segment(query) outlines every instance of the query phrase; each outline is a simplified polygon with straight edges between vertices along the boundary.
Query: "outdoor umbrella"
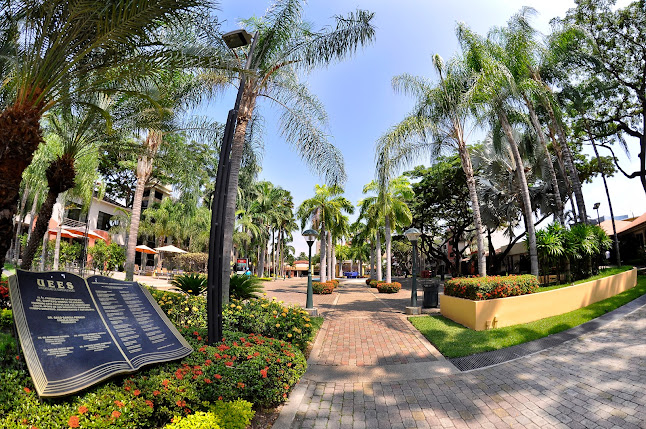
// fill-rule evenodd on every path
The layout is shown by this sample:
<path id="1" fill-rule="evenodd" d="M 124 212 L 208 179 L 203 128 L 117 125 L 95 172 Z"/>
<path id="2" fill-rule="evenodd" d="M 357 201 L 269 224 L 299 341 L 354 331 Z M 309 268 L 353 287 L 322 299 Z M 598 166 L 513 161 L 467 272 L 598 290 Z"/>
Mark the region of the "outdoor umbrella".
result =
<path id="1" fill-rule="evenodd" d="M 177 247 L 173 245 L 169 245 L 161 247 L 155 248 L 155 250 L 161 253 L 161 252 L 176 253 L 188 253 L 188 252 Z M 160 257 L 159 266 L 161 267 L 162 263 L 162 259 Z"/>
<path id="2" fill-rule="evenodd" d="M 159 253 L 155 250 L 145 245 L 138 245 L 140 246 L 136 246 L 135 250 L 139 252 L 142 252 L 148 254 L 155 254 Z"/>

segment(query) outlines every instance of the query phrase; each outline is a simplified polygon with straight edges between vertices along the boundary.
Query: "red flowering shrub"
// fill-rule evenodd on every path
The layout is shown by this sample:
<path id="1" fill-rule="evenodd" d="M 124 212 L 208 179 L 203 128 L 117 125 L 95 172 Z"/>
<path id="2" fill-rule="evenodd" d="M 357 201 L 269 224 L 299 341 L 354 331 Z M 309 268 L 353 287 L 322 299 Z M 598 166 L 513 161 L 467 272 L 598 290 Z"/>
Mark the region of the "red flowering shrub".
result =
<path id="1" fill-rule="evenodd" d="M 401 284 L 397 282 L 387 283 L 383 282 L 379 282 L 378 284 L 377 282 L 376 288 L 378 289 L 379 293 L 394 293 L 398 292 L 401 288 Z"/>
<path id="2" fill-rule="evenodd" d="M 326 283 L 318 282 L 312 282 L 312 290 L 314 294 L 331 294 L 334 290 L 334 284 L 331 282 L 324 282 Z"/>
<path id="3" fill-rule="evenodd" d="M 372 279 L 367 282 L 369 286 L 370 286 L 373 288 L 377 288 L 379 284 L 384 283 L 386 283 L 382 280 L 378 280 Z"/>
<path id="4" fill-rule="evenodd" d="M 8 287 L 8 282 L 6 281 L 0 281 L 0 309 L 3 309 L 10 308 L 10 303 Z"/>
<path id="5" fill-rule="evenodd" d="M 328 282 L 333 284 L 334 288 L 338 287 L 340 282 L 338 281 L 340 280 L 334 279 L 330 279 L 332 280 L 328 280 Z"/>
<path id="6" fill-rule="evenodd" d="M 448 296 L 453 296 L 473 300 L 484 300 L 516 296 L 533 293 L 537 291 L 539 286 L 536 276 L 530 275 L 510 275 L 508 276 L 495 276 L 463 278 L 457 278 L 446 281 L 444 288 L 444 294 Z"/>

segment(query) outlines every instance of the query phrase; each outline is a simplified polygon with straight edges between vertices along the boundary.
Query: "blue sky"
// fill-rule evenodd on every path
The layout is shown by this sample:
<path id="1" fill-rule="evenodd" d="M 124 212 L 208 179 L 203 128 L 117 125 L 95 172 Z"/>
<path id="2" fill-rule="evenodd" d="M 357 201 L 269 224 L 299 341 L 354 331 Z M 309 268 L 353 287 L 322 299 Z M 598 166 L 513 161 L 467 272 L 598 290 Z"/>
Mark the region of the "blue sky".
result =
<path id="1" fill-rule="evenodd" d="M 463 21 L 480 34 L 484 34 L 493 26 L 501 26 L 524 5 L 533 7 L 539 12 L 534 19 L 534 26 L 544 33 L 549 31 L 549 20 L 556 16 L 563 16 L 567 9 L 574 6 L 574 1 L 455 0 L 450 2 L 401 0 L 397 1 L 379 0 L 331 0 L 321 1 L 313 0 L 306 5 L 304 17 L 318 28 L 332 24 L 332 16 L 346 13 L 357 8 L 370 10 L 375 13 L 374 23 L 377 28 L 376 39 L 373 44 L 359 50 L 353 58 L 302 77 L 309 83 L 311 92 L 317 95 L 323 103 L 329 116 L 329 138 L 343 153 L 348 179 L 345 188 L 345 196 L 355 203 L 363 197 L 362 187 L 374 178 L 374 149 L 376 140 L 390 127 L 399 122 L 412 107 L 412 99 L 394 93 L 391 86 L 391 77 L 404 73 L 434 78 L 431 60 L 433 54 L 438 53 L 446 59 L 459 50 L 454 30 L 457 21 Z M 264 129 L 265 150 L 261 180 L 268 180 L 292 192 L 296 206 L 314 194 L 314 184 L 323 183 L 282 139 L 277 126 L 277 118 L 266 100 L 260 100 L 258 106 L 265 120 Z M 646 197 L 639 181 L 616 177 L 609 180 L 615 214 L 641 215 L 646 210 Z M 255 15 L 262 16 L 270 3 L 263 0 L 221 0 L 218 15 L 224 21 L 223 30 L 227 31 L 240 28 L 239 20 Z M 602 183 L 599 178 L 595 183 L 583 185 L 590 216 L 596 216 L 592 209 L 593 202 L 601 202 L 600 215 L 610 215 Z M 209 115 L 222 122 L 226 121 L 226 112 L 233 106 L 235 94 L 233 90 L 210 104 L 207 110 Z M 293 245 L 298 253 L 307 249 L 304 239 L 295 233 Z M 637 165 L 637 145 L 632 144 L 632 160 L 622 160 L 629 171 L 632 165 Z M 429 159 L 420 159 L 418 164 L 429 164 Z"/>

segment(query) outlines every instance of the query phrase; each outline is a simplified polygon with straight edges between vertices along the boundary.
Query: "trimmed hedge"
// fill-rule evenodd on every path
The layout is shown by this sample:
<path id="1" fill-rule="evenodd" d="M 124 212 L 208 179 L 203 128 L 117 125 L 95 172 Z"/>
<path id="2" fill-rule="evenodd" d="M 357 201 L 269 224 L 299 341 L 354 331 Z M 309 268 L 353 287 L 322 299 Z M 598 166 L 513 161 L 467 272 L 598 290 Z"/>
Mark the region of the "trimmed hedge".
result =
<path id="1" fill-rule="evenodd" d="M 368 281 L 367 282 L 367 283 L 370 287 L 375 288 L 377 288 L 379 284 L 384 283 L 386 282 L 382 280 L 378 280 L 372 279 Z"/>
<path id="2" fill-rule="evenodd" d="M 314 294 L 331 294 L 334 290 L 334 284 L 331 282 L 324 282 L 326 283 L 318 282 L 312 282 L 312 289 Z"/>
<path id="3" fill-rule="evenodd" d="M 482 277 L 460 278 L 451 279 L 445 282 L 444 289 L 444 295 L 474 300 L 485 300 L 523 295 L 537 292 L 539 288 L 539 284 L 536 276 L 530 275 L 511 275 L 507 276 L 494 276 Z"/>
<path id="4" fill-rule="evenodd" d="M 397 293 L 400 289 L 401 291 L 401 284 L 397 282 L 387 283 L 383 282 L 379 282 L 378 284 L 377 282 L 376 288 L 378 289 L 379 293 Z"/>

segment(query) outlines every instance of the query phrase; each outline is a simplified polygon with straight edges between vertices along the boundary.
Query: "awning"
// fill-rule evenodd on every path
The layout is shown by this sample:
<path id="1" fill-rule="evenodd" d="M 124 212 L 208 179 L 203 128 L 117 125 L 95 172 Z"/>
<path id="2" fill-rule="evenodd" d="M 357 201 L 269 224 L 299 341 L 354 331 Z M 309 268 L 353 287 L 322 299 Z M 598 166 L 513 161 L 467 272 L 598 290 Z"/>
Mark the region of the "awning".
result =
<path id="1" fill-rule="evenodd" d="M 67 230 L 63 229 L 61 231 L 61 237 L 64 238 L 78 238 L 83 237 L 83 235 L 79 235 Z M 49 233 L 52 234 L 58 234 L 58 230 L 57 228 L 55 229 L 49 229 Z"/>
<path id="2" fill-rule="evenodd" d="M 64 229 L 70 231 L 75 234 L 77 234 L 81 236 L 86 236 L 86 232 L 84 228 L 65 227 Z M 93 231 L 88 229 L 87 234 L 88 238 L 105 240 L 103 239 L 105 238 L 98 234 Z"/>
<path id="3" fill-rule="evenodd" d="M 151 248 L 145 245 L 138 245 L 140 246 L 136 246 L 135 250 L 138 252 L 141 252 L 149 254 L 157 254 L 158 252 Z"/>
<path id="4" fill-rule="evenodd" d="M 156 251 L 160 252 L 179 253 L 188 253 L 188 252 L 177 247 L 173 245 L 168 245 L 161 247 L 155 248 Z"/>

